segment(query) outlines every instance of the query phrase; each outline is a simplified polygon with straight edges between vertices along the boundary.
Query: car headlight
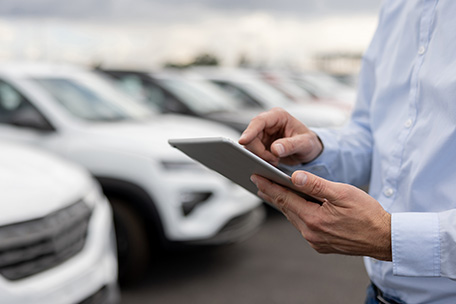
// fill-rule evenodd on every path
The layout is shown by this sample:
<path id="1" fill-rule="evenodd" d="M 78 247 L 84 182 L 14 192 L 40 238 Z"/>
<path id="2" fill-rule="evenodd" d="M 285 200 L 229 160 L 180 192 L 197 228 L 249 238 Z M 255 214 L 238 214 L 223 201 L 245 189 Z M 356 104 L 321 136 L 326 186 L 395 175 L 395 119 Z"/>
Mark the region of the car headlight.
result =
<path id="1" fill-rule="evenodd" d="M 83 199 L 83 200 L 92 210 L 96 205 L 96 204 L 103 200 L 104 198 L 104 196 L 99 185 L 94 183 L 87 194 L 86 195 Z"/>

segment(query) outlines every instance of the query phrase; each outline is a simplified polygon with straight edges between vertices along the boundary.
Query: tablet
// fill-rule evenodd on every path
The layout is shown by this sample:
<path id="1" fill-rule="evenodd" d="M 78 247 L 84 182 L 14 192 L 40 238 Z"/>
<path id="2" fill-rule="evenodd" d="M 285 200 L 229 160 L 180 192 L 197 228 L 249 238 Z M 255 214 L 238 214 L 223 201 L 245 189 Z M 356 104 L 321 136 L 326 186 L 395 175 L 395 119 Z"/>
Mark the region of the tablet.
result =
<path id="1" fill-rule="evenodd" d="M 228 138 L 222 137 L 205 137 L 201 138 L 168 139 L 170 145 L 180 150 L 196 161 L 217 172 L 256 195 L 258 190 L 250 179 L 251 175 L 256 174 L 266 178 L 291 190 L 307 200 L 321 204 L 321 202 L 314 198 L 300 192 L 293 184 L 290 176 L 262 159 L 236 142 Z"/>

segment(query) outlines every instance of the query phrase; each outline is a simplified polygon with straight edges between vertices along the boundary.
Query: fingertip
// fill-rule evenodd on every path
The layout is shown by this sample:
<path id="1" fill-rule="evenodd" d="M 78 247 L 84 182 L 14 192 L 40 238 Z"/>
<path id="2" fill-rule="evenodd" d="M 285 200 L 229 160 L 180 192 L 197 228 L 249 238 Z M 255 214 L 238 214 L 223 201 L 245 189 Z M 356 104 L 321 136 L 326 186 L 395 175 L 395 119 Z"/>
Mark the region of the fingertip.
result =
<path id="1" fill-rule="evenodd" d="M 241 135 L 238 140 L 238 143 L 242 145 L 244 145 L 248 144 L 251 140 L 249 133 L 246 129 Z"/>
<path id="2" fill-rule="evenodd" d="M 255 184 L 256 186 L 258 182 L 258 179 L 256 175 L 251 175 L 250 178 L 251 182 Z"/>
<path id="3" fill-rule="evenodd" d="M 238 140 L 238 143 L 240 144 L 244 144 L 243 143 L 245 140 L 246 136 L 243 132 Z"/>
<path id="4" fill-rule="evenodd" d="M 307 174 L 303 171 L 296 171 L 292 176 L 292 182 L 297 186 L 301 186 L 305 185 L 306 182 L 308 178 Z"/>
<path id="5" fill-rule="evenodd" d="M 275 143 L 273 146 L 274 150 L 279 157 L 281 157 L 285 156 L 285 148 L 283 144 L 279 143 Z"/>

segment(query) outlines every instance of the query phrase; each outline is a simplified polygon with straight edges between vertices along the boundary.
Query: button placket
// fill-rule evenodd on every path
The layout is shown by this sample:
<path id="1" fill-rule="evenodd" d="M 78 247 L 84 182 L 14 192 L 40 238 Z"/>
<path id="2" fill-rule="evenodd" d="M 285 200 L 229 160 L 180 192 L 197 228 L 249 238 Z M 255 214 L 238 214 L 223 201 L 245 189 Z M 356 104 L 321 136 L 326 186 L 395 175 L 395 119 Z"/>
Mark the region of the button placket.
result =
<path id="1" fill-rule="evenodd" d="M 384 190 L 384 195 L 387 197 L 391 197 L 394 193 L 394 189 L 389 187 Z"/>
<path id="2" fill-rule="evenodd" d="M 413 120 L 410 118 L 406 120 L 404 124 L 405 129 L 406 128 L 410 128 L 412 125 L 413 124 Z"/>
<path id="3" fill-rule="evenodd" d="M 421 55 L 423 55 L 425 53 L 426 49 L 424 46 L 420 46 L 418 50 L 418 54 Z"/>

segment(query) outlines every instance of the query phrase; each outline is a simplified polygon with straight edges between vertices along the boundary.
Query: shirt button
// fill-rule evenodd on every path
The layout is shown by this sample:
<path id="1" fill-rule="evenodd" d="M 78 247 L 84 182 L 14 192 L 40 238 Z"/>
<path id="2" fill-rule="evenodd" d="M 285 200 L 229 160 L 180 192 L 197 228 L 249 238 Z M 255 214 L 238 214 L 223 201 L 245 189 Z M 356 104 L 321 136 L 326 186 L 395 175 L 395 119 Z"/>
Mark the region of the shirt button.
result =
<path id="1" fill-rule="evenodd" d="M 384 195 L 388 197 L 390 197 L 394 194 L 394 190 L 392 188 L 388 188 L 384 190 Z"/>
<path id="2" fill-rule="evenodd" d="M 418 50 L 418 54 L 420 55 L 424 54 L 426 49 L 425 48 L 424 46 L 420 46 Z"/>
<path id="3" fill-rule="evenodd" d="M 413 121 L 412 119 L 408 119 L 404 124 L 405 128 L 410 128 L 412 125 Z"/>

